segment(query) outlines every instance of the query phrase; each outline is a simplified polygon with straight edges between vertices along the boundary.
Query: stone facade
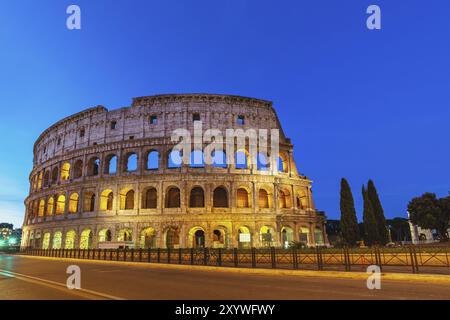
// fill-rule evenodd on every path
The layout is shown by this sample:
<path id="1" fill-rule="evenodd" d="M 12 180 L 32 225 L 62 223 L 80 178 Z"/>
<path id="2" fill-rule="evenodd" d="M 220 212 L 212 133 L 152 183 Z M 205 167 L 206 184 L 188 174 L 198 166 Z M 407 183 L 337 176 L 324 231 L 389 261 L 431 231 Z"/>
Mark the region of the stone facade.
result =
<path id="1" fill-rule="evenodd" d="M 324 225 L 326 218 L 315 210 L 311 192 L 311 181 L 298 173 L 293 156 L 293 146 L 289 138 L 285 137 L 271 102 L 238 96 L 199 94 L 165 95 L 134 98 L 131 106 L 109 111 L 103 106 L 94 107 L 61 120 L 43 132 L 34 145 L 34 163 L 30 178 L 30 193 L 25 201 L 26 211 L 23 229 L 22 247 L 49 248 L 97 248 L 101 241 L 131 241 L 135 247 L 239 247 L 284 246 L 291 241 L 302 241 L 309 246 L 328 244 Z M 173 168 L 168 159 L 175 142 L 170 141 L 174 129 L 183 128 L 193 132 L 195 120 L 200 120 L 204 130 L 215 128 L 224 131 L 229 128 L 240 129 L 280 129 L 280 162 L 274 164 L 267 170 L 260 170 L 256 164 L 249 163 L 243 167 L 206 165 L 194 167 L 184 164 Z M 273 172 L 272 166 L 280 166 L 282 171 Z M 137 166 L 130 167 L 134 159 Z"/>

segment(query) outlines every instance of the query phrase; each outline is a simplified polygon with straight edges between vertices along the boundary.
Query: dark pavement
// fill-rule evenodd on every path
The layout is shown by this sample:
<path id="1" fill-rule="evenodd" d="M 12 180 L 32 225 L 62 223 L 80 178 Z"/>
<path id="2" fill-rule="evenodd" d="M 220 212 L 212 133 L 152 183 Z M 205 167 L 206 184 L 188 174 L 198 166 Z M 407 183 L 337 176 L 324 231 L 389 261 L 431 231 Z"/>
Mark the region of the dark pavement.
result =
<path id="1" fill-rule="evenodd" d="M 0 299 L 159 299 L 166 300 L 183 299 L 221 299 L 228 300 L 251 299 L 450 299 L 450 285 L 446 284 L 405 281 L 382 280 L 381 290 L 368 290 L 364 279 L 350 279 L 277 275 L 262 275 L 221 271 L 212 271 L 168 268 L 160 265 L 132 266 L 122 264 L 90 262 L 77 260 L 72 262 L 16 256 L 0 255 Z M 73 264 L 81 267 L 81 288 L 89 291 L 68 290 L 65 285 L 67 279 L 66 268 Z"/>

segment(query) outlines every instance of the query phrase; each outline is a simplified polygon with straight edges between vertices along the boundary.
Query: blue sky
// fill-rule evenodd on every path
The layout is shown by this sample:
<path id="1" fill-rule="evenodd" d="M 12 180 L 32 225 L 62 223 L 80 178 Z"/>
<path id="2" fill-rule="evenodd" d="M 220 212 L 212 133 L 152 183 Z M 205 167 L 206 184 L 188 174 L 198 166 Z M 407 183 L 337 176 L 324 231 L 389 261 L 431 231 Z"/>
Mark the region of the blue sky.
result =
<path id="1" fill-rule="evenodd" d="M 445 0 L 411 0 L 407 1 L 361 0 L 268 1 L 264 0 L 177 0 L 151 1 L 22 0 L 2 2 L 0 13 L 0 106 L 2 111 L 0 173 L 0 222 L 12 222 L 18 227 L 23 221 L 23 201 L 28 192 L 28 175 L 32 166 L 32 149 L 34 141 L 43 130 L 61 118 L 99 103 L 111 109 L 129 105 L 132 97 L 165 93 L 199 92 L 235 94 L 273 100 L 285 131 L 295 145 L 295 156 L 299 170 L 314 180 L 314 198 L 317 207 L 333 218 L 339 218 L 339 181 L 346 176 L 352 187 L 359 217 L 361 214 L 361 185 L 371 178 L 375 181 L 387 216 L 406 216 L 406 205 L 411 198 L 428 190 L 444 197 L 450 190 L 449 149 L 450 91 L 450 25 L 449 21 L 450 3 Z M 370 31 L 365 27 L 366 9 L 371 4 L 378 4 L 382 10 L 382 31 Z M 66 30 L 66 7 L 77 3 L 82 9 L 82 31 Z"/>

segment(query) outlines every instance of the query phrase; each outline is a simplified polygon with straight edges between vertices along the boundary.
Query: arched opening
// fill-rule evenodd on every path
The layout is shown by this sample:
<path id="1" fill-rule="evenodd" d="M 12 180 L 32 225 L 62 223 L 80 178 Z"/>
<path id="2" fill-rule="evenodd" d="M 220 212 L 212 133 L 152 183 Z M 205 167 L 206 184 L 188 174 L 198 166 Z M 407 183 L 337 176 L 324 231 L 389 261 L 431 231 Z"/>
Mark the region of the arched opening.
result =
<path id="1" fill-rule="evenodd" d="M 152 188 L 149 188 L 144 191 L 143 208 L 144 209 L 150 209 L 157 208 L 157 191 L 155 188 L 151 187 Z"/>
<path id="2" fill-rule="evenodd" d="M 299 242 L 303 244 L 305 246 L 307 246 L 309 242 L 309 229 L 306 227 L 300 227 L 299 234 Z"/>
<path id="3" fill-rule="evenodd" d="M 180 189 L 176 187 L 172 187 L 168 189 L 166 197 L 166 208 L 179 208 L 180 206 Z"/>
<path id="4" fill-rule="evenodd" d="M 43 183 L 44 187 L 48 187 L 50 184 L 50 172 L 48 171 L 46 171 L 44 175 L 44 178 Z"/>
<path id="5" fill-rule="evenodd" d="M 129 229 L 121 229 L 119 232 L 117 240 L 120 241 L 132 241 L 132 231 Z"/>
<path id="6" fill-rule="evenodd" d="M 43 176 L 43 172 L 40 172 L 38 176 L 37 188 L 40 189 L 42 188 Z"/>
<path id="7" fill-rule="evenodd" d="M 296 198 L 297 204 L 297 208 L 302 209 L 306 209 L 308 201 L 307 200 L 307 196 L 306 191 L 302 190 L 298 193 L 298 194 Z"/>
<path id="8" fill-rule="evenodd" d="M 81 233 L 80 240 L 80 249 L 88 249 L 92 248 L 92 240 L 93 236 L 91 230 L 87 229 Z"/>
<path id="9" fill-rule="evenodd" d="M 95 200 L 96 198 L 95 193 L 91 192 L 85 192 L 84 194 L 83 207 L 83 211 L 86 212 L 91 212 L 95 211 Z"/>
<path id="10" fill-rule="evenodd" d="M 39 202 L 38 216 L 41 217 L 43 217 L 45 213 L 45 200 L 43 199 L 42 198 Z"/>
<path id="11" fill-rule="evenodd" d="M 226 157 L 226 153 L 222 150 L 214 150 L 212 154 L 212 165 L 215 167 L 226 168 L 227 166 Z"/>
<path id="12" fill-rule="evenodd" d="M 218 187 L 214 190 L 213 197 L 213 207 L 220 208 L 227 208 L 228 206 L 228 197 L 226 189 L 223 187 Z"/>
<path id="13" fill-rule="evenodd" d="M 241 226 L 238 230 L 238 247 L 241 249 L 247 249 L 251 248 L 252 244 L 252 238 L 251 233 L 249 228 L 245 226 Z"/>
<path id="14" fill-rule="evenodd" d="M 50 234 L 51 233 L 47 232 L 45 233 L 44 234 L 42 244 L 42 249 L 47 250 L 49 249 L 50 245 Z"/>
<path id="15" fill-rule="evenodd" d="M 204 248 L 205 246 L 205 233 L 203 229 L 199 227 L 195 227 L 190 230 L 189 235 L 190 240 L 192 248 Z"/>
<path id="16" fill-rule="evenodd" d="M 105 190 L 101 193 L 100 202 L 100 210 L 103 211 L 109 211 L 113 210 L 113 202 L 114 198 L 113 191 L 108 189 L 106 190 Z"/>
<path id="17" fill-rule="evenodd" d="M 259 191 L 258 204 L 259 208 L 270 208 L 269 194 L 268 193 L 265 189 L 259 189 Z"/>
<path id="18" fill-rule="evenodd" d="M 96 157 L 94 157 L 90 159 L 88 163 L 88 173 L 87 171 L 88 176 L 96 176 L 99 174 L 100 166 L 100 159 Z"/>
<path id="19" fill-rule="evenodd" d="M 140 238 L 140 248 L 146 249 L 147 248 L 156 248 L 156 233 L 154 229 L 150 227 L 149 227 L 142 230 Z"/>
<path id="20" fill-rule="evenodd" d="M 279 190 L 279 195 L 278 193 L 279 201 L 279 207 L 282 208 L 290 208 L 292 207 L 291 203 L 291 199 L 289 191 L 285 190 Z"/>
<path id="21" fill-rule="evenodd" d="M 65 210 L 65 205 L 66 199 L 64 195 L 59 195 L 57 199 L 56 210 L 56 214 L 59 215 L 60 215 L 64 214 Z"/>
<path id="22" fill-rule="evenodd" d="M 249 167 L 249 157 L 247 151 L 243 150 L 239 150 L 236 152 L 235 167 L 237 169 L 248 169 Z"/>
<path id="23" fill-rule="evenodd" d="M 239 208 L 249 208 L 249 194 L 245 188 L 239 188 L 237 191 L 237 195 L 236 200 L 238 209 Z"/>
<path id="24" fill-rule="evenodd" d="M 136 153 L 130 153 L 126 155 L 125 171 L 128 172 L 133 172 L 137 171 L 138 163 L 138 158 Z"/>
<path id="25" fill-rule="evenodd" d="M 154 151 L 150 151 L 147 156 L 147 164 L 146 169 L 149 170 L 157 170 L 159 167 L 159 155 L 158 151 L 152 150 Z"/>
<path id="26" fill-rule="evenodd" d="M 73 174 L 75 179 L 81 178 L 83 174 L 83 161 L 79 159 L 79 160 L 76 161 L 74 165 L 74 174 Z"/>
<path id="27" fill-rule="evenodd" d="M 282 242 L 282 246 L 285 248 L 288 248 L 291 242 L 292 243 L 294 240 L 294 236 L 293 229 L 289 227 L 283 227 L 281 233 Z"/>
<path id="28" fill-rule="evenodd" d="M 195 187 L 191 190 L 190 195 L 190 199 L 189 206 L 193 208 L 204 207 L 205 205 L 204 196 L 204 192 L 202 188 L 200 187 Z"/>
<path id="29" fill-rule="evenodd" d="M 62 232 L 58 231 L 54 233 L 53 237 L 52 248 L 55 249 L 61 249 L 62 241 Z"/>
<path id="30" fill-rule="evenodd" d="M 104 172 L 104 173 L 109 175 L 113 175 L 117 173 L 117 156 L 113 154 L 111 154 L 106 157 Z"/>
<path id="31" fill-rule="evenodd" d="M 179 246 L 179 229 L 174 227 L 169 227 L 171 228 L 167 229 L 166 234 L 165 241 L 166 239 L 166 247 L 169 248 L 175 248 Z"/>
<path id="32" fill-rule="evenodd" d="M 130 189 L 123 189 L 120 194 L 120 210 L 133 210 L 134 208 L 134 200 L 135 194 L 134 190 Z"/>
<path id="33" fill-rule="evenodd" d="M 173 150 L 169 153 L 168 158 L 168 168 L 180 168 L 182 163 L 182 152 L 179 150 Z"/>
<path id="34" fill-rule="evenodd" d="M 263 153 L 259 152 L 257 158 L 257 169 L 261 171 L 265 171 L 269 170 L 270 166 L 270 164 L 269 157 Z"/>
<path id="35" fill-rule="evenodd" d="M 50 197 L 47 202 L 47 208 L 46 212 L 47 216 L 49 216 L 53 215 L 54 211 L 54 198 L 52 197 Z"/>
<path id="36" fill-rule="evenodd" d="M 65 244 L 65 249 L 74 249 L 75 247 L 76 232 L 73 230 L 71 230 L 66 233 Z"/>
<path id="37" fill-rule="evenodd" d="M 323 233 L 321 228 L 316 227 L 314 231 L 314 235 L 315 241 L 317 246 L 323 246 L 324 244 Z"/>
<path id="38" fill-rule="evenodd" d="M 52 175 L 51 182 L 52 184 L 56 184 L 58 180 L 58 174 L 59 170 L 58 167 L 54 167 L 52 170 Z"/>
<path id="39" fill-rule="evenodd" d="M 284 153 L 280 153 L 278 158 L 277 161 L 277 170 L 281 172 L 287 172 L 287 165 L 288 163 L 286 155 Z"/>
<path id="40" fill-rule="evenodd" d="M 103 229 L 99 231 L 99 240 L 97 240 L 101 243 L 102 242 L 110 242 L 112 239 L 112 235 L 110 230 L 108 229 Z"/>
<path id="41" fill-rule="evenodd" d="M 273 228 L 267 226 L 263 226 L 260 231 L 260 237 L 261 243 L 263 247 L 270 247 L 273 245 L 275 232 L 274 232 Z"/>
<path id="42" fill-rule="evenodd" d="M 78 211 L 78 205 L 79 195 L 77 193 L 73 193 L 70 195 L 69 202 L 69 213 L 77 213 Z"/>
<path id="43" fill-rule="evenodd" d="M 70 176 L 70 163 L 67 162 L 63 164 L 61 169 L 61 173 L 60 178 L 61 176 L 61 181 L 65 181 L 69 180 Z"/>
<path id="44" fill-rule="evenodd" d="M 213 230 L 213 245 L 212 243 L 213 248 L 223 248 L 227 247 L 226 234 L 225 228 L 221 227 L 220 227 Z"/>

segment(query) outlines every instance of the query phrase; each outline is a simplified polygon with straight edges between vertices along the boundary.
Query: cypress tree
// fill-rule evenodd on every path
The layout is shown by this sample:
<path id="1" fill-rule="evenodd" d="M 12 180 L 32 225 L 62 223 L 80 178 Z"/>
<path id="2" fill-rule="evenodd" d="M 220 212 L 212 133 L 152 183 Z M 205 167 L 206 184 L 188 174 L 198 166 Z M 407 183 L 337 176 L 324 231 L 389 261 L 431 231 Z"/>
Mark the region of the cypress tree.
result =
<path id="1" fill-rule="evenodd" d="M 372 206 L 365 188 L 363 184 L 362 193 L 364 205 L 363 214 L 364 233 L 364 238 L 365 244 L 371 246 L 378 243 L 378 232 L 377 225 Z"/>
<path id="2" fill-rule="evenodd" d="M 340 200 L 340 205 L 341 217 L 340 221 L 341 231 L 344 243 L 350 246 L 354 246 L 359 239 L 359 230 L 354 202 L 353 196 L 349 185 L 346 179 L 342 177 L 341 181 Z"/>
<path id="3" fill-rule="evenodd" d="M 374 215 L 377 223 L 377 236 L 379 244 L 385 245 L 388 241 L 389 236 L 386 224 L 386 220 L 384 215 L 384 211 L 381 204 L 376 188 L 372 180 L 369 180 L 367 188 L 367 194 L 372 206 Z"/>

